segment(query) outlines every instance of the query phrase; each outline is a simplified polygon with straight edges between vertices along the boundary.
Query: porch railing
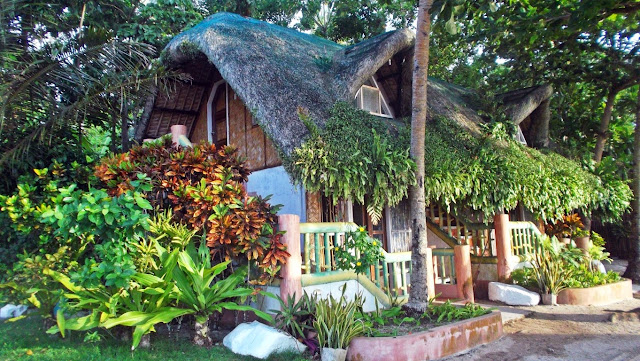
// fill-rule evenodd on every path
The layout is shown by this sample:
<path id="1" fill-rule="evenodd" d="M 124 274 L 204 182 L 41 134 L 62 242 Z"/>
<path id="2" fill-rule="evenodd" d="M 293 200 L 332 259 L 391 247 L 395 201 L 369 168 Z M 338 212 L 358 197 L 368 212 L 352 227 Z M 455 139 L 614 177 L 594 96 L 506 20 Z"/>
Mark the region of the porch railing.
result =
<path id="1" fill-rule="evenodd" d="M 451 248 L 443 248 L 439 249 L 437 248 L 432 250 L 432 253 L 434 261 L 434 271 L 435 281 L 436 285 L 440 284 L 444 284 L 455 285 L 456 283 L 455 263 L 454 256 L 454 250 Z"/>
<path id="2" fill-rule="evenodd" d="M 347 233 L 358 230 L 357 224 L 346 222 L 327 222 L 325 223 L 300 223 L 300 232 L 304 240 L 304 246 L 302 268 L 303 274 L 313 274 L 337 271 L 334 255 L 334 248 L 343 244 Z M 401 298 L 408 296 L 409 288 L 409 276 L 411 272 L 411 252 L 388 253 L 382 250 L 383 260 L 369 269 L 366 273 L 367 278 L 371 280 L 376 286 L 384 291 L 391 291 L 392 295 Z M 353 250 L 358 257 L 357 250 Z"/>
<path id="3" fill-rule="evenodd" d="M 529 222 L 509 222 L 509 226 L 511 234 L 511 249 L 513 255 L 522 257 L 530 255 L 537 251 L 541 245 L 541 233 L 533 223 Z"/>
<path id="4" fill-rule="evenodd" d="M 485 224 L 480 222 L 474 222 L 459 215 L 455 215 L 442 207 L 436 203 L 432 203 L 427 208 L 427 220 L 440 229 L 444 235 L 448 236 L 451 240 L 455 240 L 455 244 L 463 245 L 467 244 L 470 245 L 471 254 L 476 258 L 492 258 L 496 256 L 495 242 L 492 223 Z"/>

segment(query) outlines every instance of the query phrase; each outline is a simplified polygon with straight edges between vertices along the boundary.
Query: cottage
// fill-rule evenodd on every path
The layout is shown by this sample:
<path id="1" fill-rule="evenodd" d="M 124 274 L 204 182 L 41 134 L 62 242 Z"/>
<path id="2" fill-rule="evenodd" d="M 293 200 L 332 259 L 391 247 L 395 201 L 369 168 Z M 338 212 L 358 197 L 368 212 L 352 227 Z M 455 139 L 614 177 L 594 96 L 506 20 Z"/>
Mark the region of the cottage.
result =
<path id="1" fill-rule="evenodd" d="M 347 102 L 391 123 L 411 115 L 411 80 L 414 34 L 408 30 L 391 31 L 351 46 L 344 46 L 309 34 L 229 13 L 218 13 L 175 37 L 163 51 L 162 59 L 169 67 L 182 70 L 191 76 L 191 81 L 179 83 L 171 93 L 158 92 L 149 102 L 136 133 L 138 140 L 158 137 L 168 133 L 172 125 L 185 125 L 188 139 L 194 142 L 206 141 L 220 145 L 234 145 L 245 158 L 252 172 L 247 185 L 248 191 L 265 196 L 272 195 L 272 202 L 282 204 L 282 213 L 297 214 L 302 222 L 348 221 L 366 227 L 370 235 L 379 239 L 388 253 L 410 252 L 410 232 L 407 201 L 385 207 L 379 220 L 371 218 L 364 205 L 345 199 L 335 206 L 317 192 L 308 192 L 303 185 L 295 185 L 283 165 L 283 159 L 289 156 L 309 138 L 309 129 L 299 114 L 307 114 L 317 127 L 323 127 L 332 107 L 338 102 Z M 491 216 L 504 210 L 512 211 L 512 218 L 531 219 L 528 210 L 544 218 L 548 208 L 538 202 L 528 202 L 527 195 L 547 192 L 543 183 L 536 184 L 537 189 L 522 189 L 518 184 L 509 186 L 518 188 L 486 195 L 488 200 L 479 199 L 477 192 L 491 193 L 501 179 L 484 180 L 476 173 L 455 178 L 461 188 L 451 192 L 439 191 L 437 185 L 448 181 L 441 173 L 461 171 L 452 168 L 433 172 L 427 181 L 437 182 L 427 191 L 432 203 L 428 209 L 429 243 L 443 250 L 461 244 L 470 244 L 472 261 L 478 264 L 474 278 L 489 280 L 497 278 L 495 263 L 497 252 Z M 470 138 L 449 137 L 436 127 L 429 127 L 427 141 L 435 135 L 444 157 L 463 154 L 466 159 L 478 158 L 473 149 L 465 149 L 467 140 L 484 136 L 487 122 L 480 114 L 479 96 L 472 91 L 434 79 L 429 79 L 428 124 L 436 124 L 438 119 L 444 118 Z M 552 92 L 551 86 L 543 85 L 502 94 L 490 101 L 500 104 L 504 114 L 517 128 L 517 137 L 520 142 L 538 148 L 549 146 L 549 103 Z M 596 202 L 589 196 L 577 203 L 567 200 L 576 196 L 554 188 L 553 215 Z M 452 282 L 453 252 L 440 253 L 440 283 Z M 522 224 L 521 234 L 527 234 L 513 252 L 517 255 L 529 247 L 524 240 L 538 230 L 531 224 Z M 537 159 L 542 170 L 546 161 L 543 155 L 519 152 L 523 158 Z M 512 172 L 513 160 L 496 165 L 507 173 Z M 455 142 L 464 149 L 448 149 Z M 311 272 L 311 260 L 307 260 L 306 272 Z M 495 178 L 494 170 L 487 170 L 488 177 Z M 507 146 L 495 145 L 496 153 Z M 513 225 L 514 235 L 520 234 L 517 227 Z M 489 271 L 483 268 L 485 263 L 491 264 Z M 563 174 L 574 172 L 577 166 Z"/>

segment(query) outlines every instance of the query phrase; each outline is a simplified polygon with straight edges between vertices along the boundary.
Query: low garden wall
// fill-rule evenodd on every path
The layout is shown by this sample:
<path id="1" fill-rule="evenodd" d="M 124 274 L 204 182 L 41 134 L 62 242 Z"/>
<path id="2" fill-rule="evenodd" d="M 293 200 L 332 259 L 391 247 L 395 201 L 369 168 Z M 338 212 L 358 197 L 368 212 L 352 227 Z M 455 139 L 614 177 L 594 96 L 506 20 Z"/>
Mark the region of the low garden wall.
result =
<path id="1" fill-rule="evenodd" d="M 492 342 L 500 338 L 503 332 L 502 325 L 502 317 L 500 311 L 494 311 L 489 314 L 475 318 L 457 322 L 435 328 L 427 331 L 396 337 L 359 337 L 352 340 L 348 348 L 347 361 L 401 361 L 433 360 L 461 352 L 480 345 Z"/>
<path id="2" fill-rule="evenodd" d="M 603 305 L 633 298 L 632 281 L 628 279 L 619 282 L 598 286 L 586 288 L 569 288 L 558 293 L 557 300 L 557 304 L 580 305 Z"/>

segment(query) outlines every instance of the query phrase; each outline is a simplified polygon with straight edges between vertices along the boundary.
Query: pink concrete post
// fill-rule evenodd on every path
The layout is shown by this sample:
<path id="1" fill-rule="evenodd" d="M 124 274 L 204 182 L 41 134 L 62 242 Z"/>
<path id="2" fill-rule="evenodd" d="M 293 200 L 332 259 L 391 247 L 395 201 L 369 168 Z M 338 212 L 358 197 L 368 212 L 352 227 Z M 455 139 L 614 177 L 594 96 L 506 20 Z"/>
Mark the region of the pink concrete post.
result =
<path id="1" fill-rule="evenodd" d="M 456 277 L 456 286 L 458 294 L 458 297 L 462 298 L 469 302 L 473 303 L 475 301 L 474 296 L 471 265 L 470 254 L 470 245 L 456 245 L 454 248 L 454 257 Z"/>
<path id="2" fill-rule="evenodd" d="M 174 145 L 179 145 L 179 137 L 183 135 L 186 136 L 187 132 L 187 127 L 184 125 L 174 125 L 170 127 L 172 136 L 172 141 Z"/>
<path id="3" fill-rule="evenodd" d="M 509 225 L 509 214 L 496 214 L 494 217 L 494 222 L 496 243 L 497 261 L 497 265 L 498 281 L 503 282 L 509 278 L 511 270 L 509 263 L 512 254 L 511 245 L 511 237 Z"/>
<path id="4" fill-rule="evenodd" d="M 282 278 L 280 285 L 280 296 L 286 302 L 287 298 L 291 295 L 295 296 L 296 301 L 300 299 L 302 295 L 301 274 L 302 259 L 300 245 L 300 219 L 298 215 L 290 214 L 283 214 L 278 217 L 278 222 L 279 230 L 287 232 L 282 236 L 282 243 L 287 246 L 287 251 L 290 255 L 286 264 L 281 267 L 280 274 Z"/>

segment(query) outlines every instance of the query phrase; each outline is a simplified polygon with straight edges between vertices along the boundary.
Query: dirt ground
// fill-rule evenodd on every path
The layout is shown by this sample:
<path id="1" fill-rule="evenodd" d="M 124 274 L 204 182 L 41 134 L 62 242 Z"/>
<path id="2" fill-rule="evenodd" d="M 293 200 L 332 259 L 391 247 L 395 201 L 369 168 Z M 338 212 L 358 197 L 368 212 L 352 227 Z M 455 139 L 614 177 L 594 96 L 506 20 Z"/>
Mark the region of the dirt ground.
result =
<path id="1" fill-rule="evenodd" d="M 496 342 L 473 349 L 465 353 L 443 359 L 449 361 L 491 360 L 502 361 L 521 360 L 530 361 L 585 360 L 640 361 L 640 323 L 637 316 L 629 317 L 633 313 L 640 313 L 640 292 L 636 292 L 633 299 L 605 306 L 547 306 L 521 307 L 517 309 L 533 311 L 530 315 L 523 319 L 513 321 L 504 325 L 504 336 Z M 615 312 L 626 313 L 627 318 L 634 319 L 633 321 L 611 322 L 610 317 Z"/>

